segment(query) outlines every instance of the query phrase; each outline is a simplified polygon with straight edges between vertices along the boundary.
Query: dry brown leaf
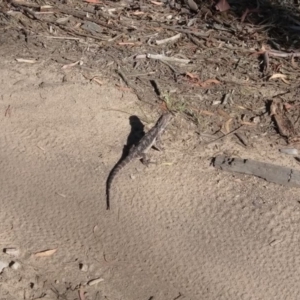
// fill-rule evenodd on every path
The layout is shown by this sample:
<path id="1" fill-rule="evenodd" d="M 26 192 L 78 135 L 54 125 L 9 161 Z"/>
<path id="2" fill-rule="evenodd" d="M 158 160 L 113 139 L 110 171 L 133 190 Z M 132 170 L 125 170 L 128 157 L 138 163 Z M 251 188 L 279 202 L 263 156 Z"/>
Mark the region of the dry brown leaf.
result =
<path id="1" fill-rule="evenodd" d="M 57 248 L 53 249 L 50 249 L 41 251 L 34 254 L 35 257 L 47 257 L 53 255 L 57 250 Z"/>
<path id="2" fill-rule="evenodd" d="M 241 22 L 243 23 L 247 15 L 251 13 L 258 13 L 261 11 L 258 9 L 249 9 L 247 8 L 245 12 L 243 14 L 241 18 Z"/>
<path id="3" fill-rule="evenodd" d="M 226 0 L 218 0 L 220 1 L 216 4 L 215 8 L 221 12 L 226 11 L 230 9 L 230 6 Z"/>
<path id="4" fill-rule="evenodd" d="M 202 87 L 206 87 L 212 84 L 220 84 L 221 82 L 215 79 L 209 79 L 205 81 L 200 84 Z"/>
<path id="5" fill-rule="evenodd" d="M 232 119 L 231 118 L 231 117 L 228 113 L 221 109 L 218 109 L 217 111 L 219 115 L 225 119 L 226 120 Z"/>
<path id="6" fill-rule="evenodd" d="M 198 76 L 198 75 L 188 72 L 185 73 L 185 74 L 190 80 L 190 82 L 197 85 L 205 88 L 210 85 L 213 84 L 220 84 L 221 82 L 215 79 L 209 79 L 203 82 L 202 82 Z"/>
<path id="7" fill-rule="evenodd" d="M 202 83 L 198 76 L 198 75 L 193 74 L 188 72 L 185 73 L 185 74 L 189 82 L 196 85 L 201 86 L 201 82 Z"/>
<path id="8" fill-rule="evenodd" d="M 292 123 L 287 116 L 283 115 L 274 115 L 274 117 L 276 124 L 278 128 L 279 133 L 284 137 L 288 137 L 288 138 L 292 137 L 295 133 L 294 127 Z"/>
<path id="9" fill-rule="evenodd" d="M 273 100 L 271 105 L 270 108 L 270 115 L 273 116 L 279 132 L 282 136 L 289 138 L 295 135 L 295 131 L 293 123 L 289 120 L 288 116 L 284 114 L 283 109 L 284 104 L 277 100 Z"/>
<path id="10" fill-rule="evenodd" d="M 215 113 L 205 110 L 201 110 L 200 113 L 201 114 L 211 116 L 215 115 L 213 114 Z"/>
<path id="11" fill-rule="evenodd" d="M 288 76 L 280 73 L 276 73 L 272 75 L 269 79 L 269 80 L 273 79 L 277 79 L 277 78 L 281 79 L 284 83 L 289 84 L 291 83 L 287 80 L 286 79 L 287 77 Z"/>
<path id="12" fill-rule="evenodd" d="M 120 89 L 118 90 L 125 92 L 132 92 L 132 89 L 128 87 L 121 86 L 117 84 L 114 85 L 118 88 L 116 89 Z"/>
<path id="13" fill-rule="evenodd" d="M 288 110 L 293 108 L 295 106 L 288 103 L 285 103 L 283 104 L 285 109 Z"/>
<path id="14" fill-rule="evenodd" d="M 190 78 L 193 79 L 198 79 L 199 81 L 199 77 L 196 75 L 189 72 L 186 72 L 185 75 Z"/>
<path id="15" fill-rule="evenodd" d="M 228 134 L 231 130 L 230 129 L 230 125 L 232 121 L 232 118 L 231 118 L 227 120 L 224 125 L 225 133 Z"/>
<path id="16" fill-rule="evenodd" d="M 81 300 L 85 300 L 86 298 L 85 297 L 85 293 L 82 285 L 78 291 L 79 295 L 79 299 Z"/>

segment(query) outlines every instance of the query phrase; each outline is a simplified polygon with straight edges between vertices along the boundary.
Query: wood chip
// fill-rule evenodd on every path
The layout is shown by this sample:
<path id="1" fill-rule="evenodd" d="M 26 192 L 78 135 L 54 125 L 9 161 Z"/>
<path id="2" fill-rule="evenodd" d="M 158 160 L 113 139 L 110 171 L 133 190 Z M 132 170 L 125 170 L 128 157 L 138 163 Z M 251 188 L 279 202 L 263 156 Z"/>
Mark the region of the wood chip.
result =
<path id="1" fill-rule="evenodd" d="M 273 79 L 277 79 L 277 78 L 281 79 L 284 83 L 289 84 L 291 83 L 287 80 L 286 81 L 287 75 L 282 74 L 278 73 L 276 73 L 274 74 L 271 76 L 270 76 L 269 80 Z"/>
<path id="2" fill-rule="evenodd" d="M 98 279 L 93 279 L 88 282 L 88 285 L 91 286 L 99 283 L 105 280 L 102 278 L 96 278 Z"/>
<path id="3" fill-rule="evenodd" d="M 57 250 L 57 248 L 53 249 L 45 250 L 35 253 L 34 256 L 37 257 L 47 257 L 53 255 Z"/>
<path id="4" fill-rule="evenodd" d="M 298 170 L 273 164 L 262 162 L 257 161 L 249 159 L 233 158 L 222 156 L 216 156 L 213 163 L 215 167 L 225 171 L 234 172 L 251 175 L 264 179 L 269 182 L 291 187 L 300 187 L 300 171 Z"/>
<path id="5" fill-rule="evenodd" d="M 83 62 L 79 60 L 80 61 L 77 61 L 73 63 L 64 65 L 61 69 L 68 69 L 73 67 L 79 64 L 80 66 L 81 64 L 82 66 Z"/>
<path id="6" fill-rule="evenodd" d="M 21 62 L 33 64 L 37 62 L 37 61 L 33 59 L 31 61 L 30 59 L 16 58 L 17 63 L 18 62 Z"/>
<path id="7" fill-rule="evenodd" d="M 85 300 L 86 298 L 85 297 L 85 293 L 83 288 L 82 285 L 78 291 L 79 296 L 80 300 Z"/>

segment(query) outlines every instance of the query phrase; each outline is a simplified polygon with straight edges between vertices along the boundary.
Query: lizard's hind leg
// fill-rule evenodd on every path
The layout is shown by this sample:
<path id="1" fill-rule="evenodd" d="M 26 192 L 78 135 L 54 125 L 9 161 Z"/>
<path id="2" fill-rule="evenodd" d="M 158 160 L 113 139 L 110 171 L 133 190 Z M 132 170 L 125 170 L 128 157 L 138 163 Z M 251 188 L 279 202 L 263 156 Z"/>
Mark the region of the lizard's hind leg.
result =
<path id="1" fill-rule="evenodd" d="M 161 140 L 159 136 L 156 140 L 154 145 L 153 146 L 156 150 L 160 151 L 164 151 L 165 150 L 163 146 L 162 140 Z"/>
<path id="2" fill-rule="evenodd" d="M 150 157 L 145 153 L 144 152 L 141 156 L 143 157 L 141 157 L 141 161 L 145 166 L 149 167 L 150 164 L 156 164 L 156 163 L 155 161 L 151 161 Z"/>

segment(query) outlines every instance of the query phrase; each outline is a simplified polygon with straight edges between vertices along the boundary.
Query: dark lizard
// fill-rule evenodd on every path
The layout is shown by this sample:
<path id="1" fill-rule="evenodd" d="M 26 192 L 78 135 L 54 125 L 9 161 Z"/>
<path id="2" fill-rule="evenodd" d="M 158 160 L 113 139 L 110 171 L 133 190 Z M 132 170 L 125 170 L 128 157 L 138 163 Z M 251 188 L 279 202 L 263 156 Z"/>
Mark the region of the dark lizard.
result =
<path id="1" fill-rule="evenodd" d="M 120 171 L 122 169 L 128 164 L 132 161 L 136 159 L 141 159 L 143 164 L 148 165 L 149 163 L 149 159 L 147 159 L 146 155 L 148 151 L 152 146 L 159 150 L 162 150 L 161 143 L 160 139 L 168 124 L 173 117 L 172 113 L 167 113 L 160 116 L 160 117 L 156 123 L 142 138 L 136 146 L 132 146 L 127 157 L 118 164 L 111 172 L 108 177 L 106 184 L 106 197 L 107 210 L 111 209 L 110 208 L 110 191 L 112 183 L 114 179 Z"/>

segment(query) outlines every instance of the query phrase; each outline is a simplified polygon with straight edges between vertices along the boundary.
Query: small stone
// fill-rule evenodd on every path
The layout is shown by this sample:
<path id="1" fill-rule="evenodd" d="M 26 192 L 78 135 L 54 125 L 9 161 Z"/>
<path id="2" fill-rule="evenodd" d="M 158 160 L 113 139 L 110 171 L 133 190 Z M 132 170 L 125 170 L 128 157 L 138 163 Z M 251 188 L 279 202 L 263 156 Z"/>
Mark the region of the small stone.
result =
<path id="1" fill-rule="evenodd" d="M 0 261 L 0 274 L 3 270 L 3 269 L 9 266 L 9 263 L 8 262 Z"/>
<path id="2" fill-rule="evenodd" d="M 250 120 L 255 124 L 259 124 L 260 122 L 260 117 L 258 116 L 254 117 Z"/>
<path id="3" fill-rule="evenodd" d="M 88 282 L 88 285 L 91 286 L 99 283 L 100 282 L 101 282 L 105 280 L 102 278 L 96 278 L 98 279 L 93 279 Z"/>
<path id="4" fill-rule="evenodd" d="M 88 270 L 88 265 L 86 264 L 80 263 L 79 266 L 80 270 L 84 272 L 87 272 Z"/>
<path id="5" fill-rule="evenodd" d="M 280 151 L 280 152 L 285 154 L 293 156 L 297 156 L 298 154 L 298 150 L 294 148 L 283 148 L 278 150 Z"/>
<path id="6" fill-rule="evenodd" d="M 21 266 L 22 265 L 18 262 L 14 262 L 14 261 L 10 263 L 10 268 L 14 270 L 18 270 Z"/>
<path id="7" fill-rule="evenodd" d="M 13 248 L 4 248 L 3 251 L 4 253 L 9 255 L 17 257 L 17 255 L 18 257 L 20 253 L 19 249 Z"/>

